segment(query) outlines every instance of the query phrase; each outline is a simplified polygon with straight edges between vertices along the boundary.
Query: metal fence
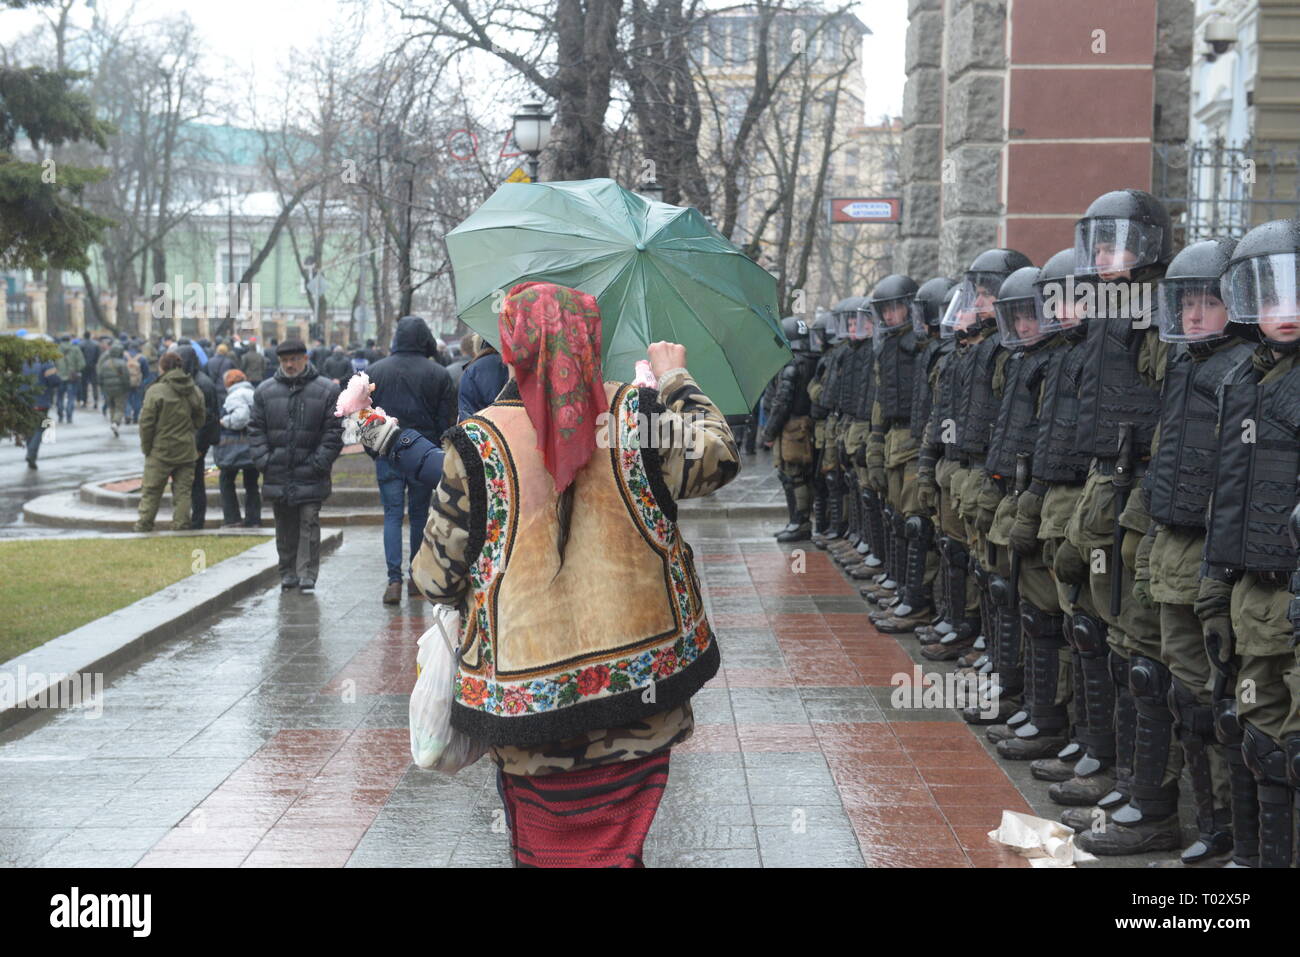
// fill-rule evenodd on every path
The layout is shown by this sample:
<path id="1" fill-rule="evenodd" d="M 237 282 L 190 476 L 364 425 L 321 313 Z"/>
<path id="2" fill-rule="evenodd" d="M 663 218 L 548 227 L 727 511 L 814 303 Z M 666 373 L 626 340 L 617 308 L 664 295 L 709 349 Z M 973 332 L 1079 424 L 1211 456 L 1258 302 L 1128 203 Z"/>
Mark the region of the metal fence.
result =
<path id="1" fill-rule="evenodd" d="M 1250 143 L 1234 145 L 1219 139 L 1211 142 L 1156 146 L 1155 191 L 1175 216 L 1176 246 L 1222 236 L 1240 238 L 1252 227 L 1266 221 L 1300 216 L 1300 179 L 1297 175 L 1300 150 L 1260 147 Z"/>

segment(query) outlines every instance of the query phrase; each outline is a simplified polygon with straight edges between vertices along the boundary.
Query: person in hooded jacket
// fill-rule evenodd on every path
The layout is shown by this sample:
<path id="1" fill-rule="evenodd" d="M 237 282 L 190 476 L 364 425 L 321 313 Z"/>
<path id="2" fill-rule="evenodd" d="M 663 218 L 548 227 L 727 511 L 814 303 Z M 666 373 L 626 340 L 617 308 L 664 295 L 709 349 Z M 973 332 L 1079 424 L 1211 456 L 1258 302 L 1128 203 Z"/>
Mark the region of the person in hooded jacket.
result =
<path id="1" fill-rule="evenodd" d="M 508 370 L 494 347 L 476 334 L 475 339 L 476 347 L 473 357 L 463 371 L 458 388 L 459 421 L 463 420 L 485 408 L 495 400 L 508 379 Z"/>
<path id="2" fill-rule="evenodd" d="M 456 422 L 456 391 L 446 370 L 435 359 L 435 342 L 426 322 L 415 315 L 399 319 L 394 335 L 391 355 L 371 365 L 368 374 L 374 386 L 371 401 L 401 422 L 404 427 L 416 430 L 432 442 L 439 442 L 444 431 Z M 411 560 L 419 550 L 434 488 L 402 475 L 381 456 L 375 460 L 376 476 L 384 509 L 384 547 L 389 581 L 382 600 L 387 604 L 395 604 L 401 600 L 402 568 L 402 523 L 404 514 L 409 508 Z M 411 579 L 408 583 L 408 594 L 413 597 L 421 595 Z"/>
<path id="3" fill-rule="evenodd" d="M 172 529 L 181 530 L 190 528 L 190 491 L 193 481 L 196 431 L 203 425 L 206 414 L 203 396 L 183 367 L 183 357 L 175 352 L 163 354 L 159 361 L 161 376 L 146 393 L 139 423 L 141 448 L 146 457 L 138 517 L 133 530 L 137 532 L 152 532 L 156 514 L 169 478 L 172 483 L 173 511 Z"/>
<path id="4" fill-rule="evenodd" d="M 124 356 L 124 346 L 119 342 L 114 342 L 104 356 L 100 358 L 97 367 L 97 378 L 107 404 L 107 412 L 114 437 L 119 437 L 119 428 L 123 422 L 127 395 L 130 389 L 129 372 Z"/>
<path id="5" fill-rule="evenodd" d="M 342 449 L 342 419 L 334 415 L 340 388 L 310 365 L 302 340 L 287 340 L 277 347 L 278 370 L 255 390 L 253 412 L 247 429 L 255 466 L 263 473 L 264 496 L 270 501 L 274 512 L 282 591 L 298 587 L 305 593 L 313 593 L 320 560 L 320 507 L 332 490 L 330 478 L 333 463 Z"/>
<path id="6" fill-rule="evenodd" d="M 259 486 L 260 475 L 253 462 L 252 450 L 248 442 L 247 428 L 251 417 L 254 399 L 254 388 L 240 369 L 230 369 L 225 374 L 226 396 L 219 421 L 221 428 L 219 441 L 213 452 L 215 463 L 220 470 L 220 486 L 223 514 L 223 527 L 261 527 L 261 498 Z M 245 514 L 242 518 L 236 488 L 236 479 L 242 473 L 245 491 Z"/>
<path id="7" fill-rule="evenodd" d="M 342 387 L 346 386 L 353 373 L 352 366 L 350 358 L 342 345 L 335 345 L 325 361 L 321 370 L 322 374 Z"/>
<path id="8" fill-rule="evenodd" d="M 207 505 L 206 488 L 204 480 L 205 466 L 208 450 L 220 440 L 219 418 L 222 404 L 217 388 L 211 378 L 201 367 L 198 352 L 192 345 L 180 345 L 176 351 L 182 360 L 183 367 L 203 396 L 207 412 L 205 419 L 195 438 L 196 446 L 195 468 L 192 480 L 191 528 L 201 529 L 205 526 Z"/>

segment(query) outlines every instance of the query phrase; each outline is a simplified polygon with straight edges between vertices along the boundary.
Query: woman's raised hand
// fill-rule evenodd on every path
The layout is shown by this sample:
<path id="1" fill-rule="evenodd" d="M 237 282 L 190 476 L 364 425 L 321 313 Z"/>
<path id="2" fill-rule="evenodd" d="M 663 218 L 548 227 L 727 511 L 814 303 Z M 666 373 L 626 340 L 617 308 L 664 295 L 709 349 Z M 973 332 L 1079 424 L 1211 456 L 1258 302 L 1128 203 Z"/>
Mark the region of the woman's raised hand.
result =
<path id="1" fill-rule="evenodd" d="M 686 367 L 686 348 L 680 344 L 664 341 L 660 341 L 651 344 L 647 349 L 647 355 L 656 379 L 661 379 L 664 373 L 673 369 Z"/>

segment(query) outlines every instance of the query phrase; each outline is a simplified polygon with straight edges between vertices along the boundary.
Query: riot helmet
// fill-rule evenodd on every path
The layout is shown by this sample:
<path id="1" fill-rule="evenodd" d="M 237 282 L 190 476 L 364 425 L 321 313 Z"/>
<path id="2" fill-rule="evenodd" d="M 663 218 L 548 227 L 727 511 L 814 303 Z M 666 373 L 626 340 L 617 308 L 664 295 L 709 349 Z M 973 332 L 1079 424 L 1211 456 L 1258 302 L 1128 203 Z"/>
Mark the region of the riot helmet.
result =
<path id="1" fill-rule="evenodd" d="M 1243 338 L 1259 341 L 1280 352 L 1289 353 L 1300 347 L 1300 219 L 1270 221 L 1251 230 L 1236 246 L 1220 282 L 1221 293 L 1231 321 L 1229 331 Z"/>
<path id="2" fill-rule="evenodd" d="M 1127 271 L 1132 279 L 1135 271 L 1157 263 L 1168 262 L 1172 255 L 1172 224 L 1168 211 L 1152 194 L 1140 190 L 1126 189 L 1106 193 L 1094 200 L 1075 226 L 1075 276 L 1080 277 L 1098 277 L 1105 281 L 1116 279 Z"/>
<path id="3" fill-rule="evenodd" d="M 1075 249 L 1071 247 L 1062 250 L 1051 256 L 1040 270 L 1035 286 L 1035 297 L 1044 333 L 1064 331 L 1069 335 L 1071 330 L 1082 330 L 1086 316 L 1080 306 L 1074 281 L 1075 273 Z"/>
<path id="4" fill-rule="evenodd" d="M 1235 239 L 1226 238 L 1203 241 L 1190 245 L 1173 258 L 1164 277 L 1157 284 L 1157 314 L 1160 338 L 1167 342 L 1212 342 L 1226 337 L 1229 315 L 1220 290 L 1220 278 L 1232 255 L 1237 243 Z"/>
<path id="5" fill-rule="evenodd" d="M 832 317 L 833 339 L 837 343 L 850 337 L 851 328 L 853 324 L 853 317 L 861 297 L 854 296 L 843 299 L 836 303 L 831 309 Z"/>
<path id="6" fill-rule="evenodd" d="M 1037 304 L 1035 285 L 1041 274 L 1037 267 L 1027 266 L 1018 269 L 1005 279 L 1000 288 L 997 299 L 994 304 L 1001 345 L 1009 349 L 1029 347 L 1041 341 L 1045 337 Z"/>
<path id="7" fill-rule="evenodd" d="M 816 314 L 816 318 L 809 331 L 809 350 L 818 353 L 825 351 L 831 339 L 830 327 L 833 320 L 830 312 L 818 307 Z"/>
<path id="8" fill-rule="evenodd" d="M 996 313 L 993 304 L 1004 280 L 1016 270 L 1033 264 L 1028 257 L 1018 251 L 1004 248 L 995 248 L 984 251 L 973 260 L 958 287 L 958 293 L 949 306 L 941 323 L 941 335 L 947 337 L 952 335 L 973 334 L 978 331 L 993 328 L 996 324 Z"/>
<path id="9" fill-rule="evenodd" d="M 891 336 L 901 332 L 908 328 L 912 303 L 918 291 L 918 284 L 907 275 L 893 274 L 886 277 L 876 284 L 868 298 L 873 312 L 878 319 L 875 331 L 882 336 Z"/>
<path id="10" fill-rule="evenodd" d="M 782 319 L 782 331 L 791 349 L 795 351 L 808 351 L 809 345 L 810 327 L 802 318 L 791 316 Z"/>
<path id="11" fill-rule="evenodd" d="M 951 280 L 944 277 L 936 277 L 925 282 L 918 289 L 912 302 L 911 315 L 912 328 L 918 337 L 927 337 L 938 330 L 938 326 L 943 314 L 943 304 L 947 296 L 955 287 Z"/>

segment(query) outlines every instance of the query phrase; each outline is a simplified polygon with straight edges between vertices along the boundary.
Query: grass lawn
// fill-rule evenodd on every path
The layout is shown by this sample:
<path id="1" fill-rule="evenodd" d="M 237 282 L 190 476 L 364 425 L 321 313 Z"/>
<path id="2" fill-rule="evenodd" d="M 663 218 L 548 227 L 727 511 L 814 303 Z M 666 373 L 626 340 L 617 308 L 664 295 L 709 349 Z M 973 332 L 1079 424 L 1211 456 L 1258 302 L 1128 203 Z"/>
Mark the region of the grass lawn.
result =
<path id="1" fill-rule="evenodd" d="M 374 461 L 364 452 L 342 454 L 336 459 L 331 472 L 332 483 L 337 488 L 373 488 L 377 486 Z M 219 483 L 219 472 L 212 466 L 205 477 L 206 487 L 217 488 Z M 238 477 L 236 485 L 242 495 L 242 477 Z"/>
<path id="2" fill-rule="evenodd" d="M 0 663 L 153 593 L 192 574 L 197 561 L 192 552 L 200 548 L 207 567 L 271 539 L 259 536 L 179 536 L 135 539 L 58 539 L 0 542 Z"/>

